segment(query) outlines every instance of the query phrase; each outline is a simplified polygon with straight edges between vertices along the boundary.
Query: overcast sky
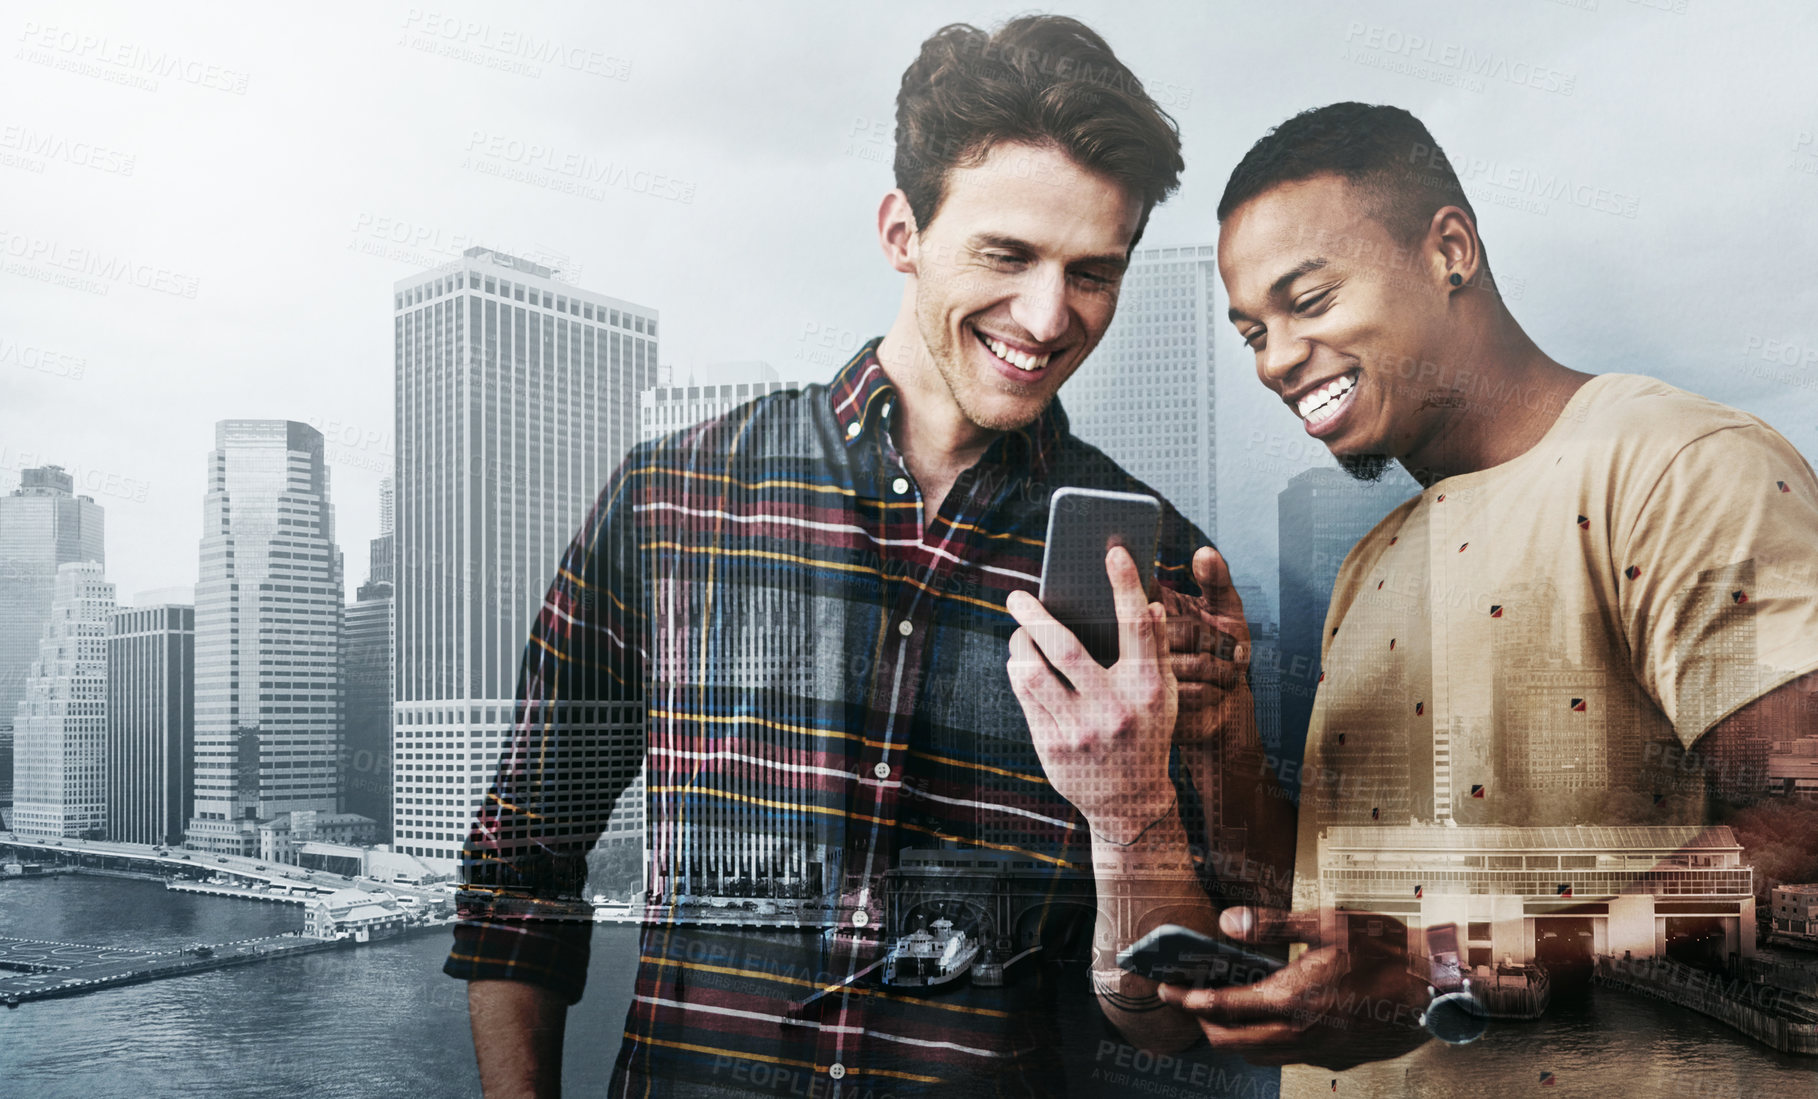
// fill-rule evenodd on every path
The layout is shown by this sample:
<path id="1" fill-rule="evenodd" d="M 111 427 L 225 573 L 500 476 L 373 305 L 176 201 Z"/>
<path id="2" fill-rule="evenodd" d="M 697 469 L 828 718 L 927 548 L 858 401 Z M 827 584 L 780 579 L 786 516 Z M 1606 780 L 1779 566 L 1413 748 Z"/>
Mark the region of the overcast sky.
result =
<path id="1" fill-rule="evenodd" d="M 722 362 L 767 360 L 785 377 L 825 373 L 797 358 L 824 332 L 842 347 L 884 331 L 900 290 L 874 244 L 873 211 L 888 186 L 894 89 L 923 37 L 949 20 L 991 24 L 1018 10 L 986 4 L 464 4 L 422 4 L 8 6 L 0 70 L 0 490 L 26 465 L 61 463 L 107 508 L 108 574 L 122 593 L 195 581 L 206 454 L 222 417 L 281 417 L 313 422 L 329 433 L 335 507 L 350 589 L 361 581 L 392 449 L 390 284 L 479 242 L 556 263 L 575 284 L 662 310 L 662 359 L 684 376 Z M 1059 8 L 1096 26 L 1181 122 L 1187 167 L 1183 189 L 1150 223 L 1145 245 L 1213 243 L 1215 202 L 1232 164 L 1269 127 L 1305 107 L 1343 99 L 1396 103 L 1420 116 L 1459 165 L 1514 312 L 1547 352 L 1580 370 L 1644 372 L 1746 408 L 1818 454 L 1818 22 L 1809 3 L 1720 3 L 1716 0 L 1480 0 L 1363 4 L 1116 3 Z M 1220 539 L 1239 579 L 1275 590 L 1275 496 L 1292 473 L 1324 458 L 1260 384 L 1236 336 L 1222 328 L 1217 353 Z M 500 176 L 536 147 L 547 164 L 587 163 L 600 181 L 576 194 Z M 561 61 L 527 62 L 510 51 L 526 42 L 555 42 Z"/>

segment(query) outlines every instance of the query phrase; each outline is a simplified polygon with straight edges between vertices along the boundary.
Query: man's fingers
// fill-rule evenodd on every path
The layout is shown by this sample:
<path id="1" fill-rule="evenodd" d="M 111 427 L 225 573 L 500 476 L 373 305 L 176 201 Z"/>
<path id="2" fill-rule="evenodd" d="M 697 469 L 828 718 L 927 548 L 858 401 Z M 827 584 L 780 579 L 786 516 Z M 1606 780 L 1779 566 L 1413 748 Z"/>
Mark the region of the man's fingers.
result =
<path id="1" fill-rule="evenodd" d="M 1157 642 L 1157 619 L 1152 612 L 1135 563 L 1127 548 L 1120 545 L 1111 547 L 1106 556 L 1106 567 L 1112 590 L 1118 622 L 1119 661 L 1132 658 L 1143 660 L 1153 657 Z"/>
<path id="2" fill-rule="evenodd" d="M 1182 989 L 1158 984 L 1158 997 L 1204 1021 L 1220 1025 L 1265 1024 L 1286 1021 L 1304 1021 L 1323 1010 L 1329 1000 L 1338 974 L 1336 949 L 1310 952 L 1279 971 L 1253 984 L 1207 989 Z"/>
<path id="3" fill-rule="evenodd" d="M 1190 610 L 1177 609 L 1179 598 L 1177 595 L 1173 601 L 1164 600 L 1164 605 L 1169 607 L 1169 616 L 1167 622 L 1169 648 L 1175 653 L 1188 654 L 1210 652 L 1214 646 L 1213 630 L 1197 615 Z M 1163 588 L 1164 596 L 1175 595 L 1170 589 Z M 1177 606 L 1169 606 L 1170 601 Z"/>
<path id="4" fill-rule="evenodd" d="M 1315 946 L 1319 944 L 1319 921 L 1316 913 L 1293 912 L 1271 908 L 1240 906 L 1224 910 L 1219 917 L 1219 926 L 1222 933 L 1238 941 L 1256 944 L 1300 942 Z"/>
<path id="5" fill-rule="evenodd" d="M 1213 614 L 1231 616 L 1243 621 L 1242 601 L 1233 584 L 1228 566 L 1220 553 L 1213 546 L 1203 546 L 1195 554 L 1192 564 L 1193 575 Z"/>
<path id="6" fill-rule="evenodd" d="M 1249 659 L 1249 646 L 1247 642 L 1232 634 L 1216 629 L 1210 631 L 1211 635 L 1208 648 L 1211 655 L 1221 662 L 1247 663 Z"/>
<path id="7" fill-rule="evenodd" d="M 1009 644 L 1010 656 L 1007 667 L 1013 691 L 1023 705 L 1034 732 L 1037 710 L 1049 726 L 1056 726 L 1055 712 L 1064 706 L 1071 691 L 1059 679 L 1038 650 L 1027 628 L 1020 628 L 1012 634 Z"/>
<path id="8" fill-rule="evenodd" d="M 1163 1001 L 1195 1016 L 1203 1023 L 1230 1025 L 1281 1022 L 1294 1010 L 1298 984 L 1274 983 L 1281 977 L 1277 975 L 1255 985 L 1204 989 L 1187 989 L 1158 983 L 1157 994 Z"/>
<path id="9" fill-rule="evenodd" d="M 1176 674 L 1178 684 L 1179 712 L 1183 714 L 1192 713 L 1216 704 L 1220 696 L 1219 690 L 1210 684 L 1181 679 L 1177 665 Z"/>
<path id="10" fill-rule="evenodd" d="M 1186 654 L 1176 652 L 1171 655 L 1169 662 L 1176 678 L 1184 688 L 1190 685 L 1201 685 L 1223 689 L 1233 688 L 1242 681 L 1241 666 L 1228 661 L 1217 661 L 1210 653 Z"/>
<path id="11" fill-rule="evenodd" d="M 1006 608 L 1019 624 L 1042 657 L 1076 689 L 1087 690 L 1104 671 L 1068 627 L 1059 621 L 1031 594 L 1019 591 L 1011 593 L 1006 602 Z"/>

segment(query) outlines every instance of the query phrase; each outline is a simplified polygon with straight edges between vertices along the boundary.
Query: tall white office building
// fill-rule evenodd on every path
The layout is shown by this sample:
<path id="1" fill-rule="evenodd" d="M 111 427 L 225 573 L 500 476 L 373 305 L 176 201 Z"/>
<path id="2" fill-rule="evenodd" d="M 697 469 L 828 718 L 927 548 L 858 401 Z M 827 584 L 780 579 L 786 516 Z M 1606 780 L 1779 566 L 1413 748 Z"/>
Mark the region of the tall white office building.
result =
<path id="1" fill-rule="evenodd" d="M 394 846 L 439 868 L 452 868 L 510 735 L 519 667 L 529 630 L 561 557 L 616 465 L 638 438 L 639 396 L 657 377 L 658 315 L 654 309 L 572 287 L 546 266 L 483 248 L 471 248 L 458 261 L 399 281 L 394 288 L 397 462 L 395 492 L 396 699 L 394 713 Z M 577 734 L 563 746 L 574 757 L 546 762 L 563 769 L 578 799 L 606 781 L 598 740 L 610 735 L 625 753 L 642 738 L 642 716 L 629 708 L 601 706 L 564 720 Z"/>
<path id="2" fill-rule="evenodd" d="M 1098 448 L 1168 499 L 1183 516 L 1216 537 L 1216 440 L 1214 398 L 1214 331 L 1226 322 L 1217 316 L 1215 289 L 1219 283 L 1213 245 L 1138 249 L 1124 277 L 1116 317 L 1097 349 L 1064 388 L 1061 400 L 1075 435 Z"/>
<path id="3" fill-rule="evenodd" d="M 102 566 L 91 561 L 61 564 L 57 569 L 51 610 L 15 716 L 15 797 L 12 828 L 23 836 L 101 838 L 106 826 L 106 784 L 107 687 L 109 622 L 115 607 L 114 586 L 103 579 Z"/>
<path id="4" fill-rule="evenodd" d="M 91 497 L 74 495 L 74 478 L 57 465 L 22 469 L 20 487 L 0 499 L 0 728 L 10 727 L 32 665 L 38 658 L 43 629 L 49 617 L 59 565 L 68 562 L 104 562 L 104 510 Z M 0 805 L 9 804 L 4 794 L 9 774 L 0 770 Z"/>
<path id="5" fill-rule="evenodd" d="M 339 661 L 343 623 L 343 564 L 336 544 L 322 434 L 314 428 L 292 421 L 233 419 L 218 422 L 208 478 L 195 605 L 195 741 L 194 808 L 185 839 L 190 846 L 220 853 L 257 854 L 259 821 L 294 811 L 338 811 L 343 706 Z"/>

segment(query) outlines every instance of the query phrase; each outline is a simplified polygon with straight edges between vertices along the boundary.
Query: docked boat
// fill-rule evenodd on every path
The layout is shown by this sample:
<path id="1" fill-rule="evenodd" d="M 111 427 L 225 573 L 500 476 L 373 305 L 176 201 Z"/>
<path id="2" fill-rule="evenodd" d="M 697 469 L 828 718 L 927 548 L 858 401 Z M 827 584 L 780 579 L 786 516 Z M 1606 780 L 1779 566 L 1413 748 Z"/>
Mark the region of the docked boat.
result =
<path id="1" fill-rule="evenodd" d="M 934 922 L 932 929 L 920 928 L 908 935 L 901 937 L 885 963 L 883 978 L 884 984 L 895 987 L 938 987 L 952 982 L 969 971 L 979 952 L 978 942 L 955 928 L 951 921 L 943 917 Z"/>
<path id="2" fill-rule="evenodd" d="M 1479 966 L 1470 974 L 1473 990 L 1492 1018 L 1507 1019 L 1535 1019 L 1540 1017 L 1550 1002 L 1550 979 L 1545 968 L 1536 965 L 1505 963 L 1492 968 Z"/>

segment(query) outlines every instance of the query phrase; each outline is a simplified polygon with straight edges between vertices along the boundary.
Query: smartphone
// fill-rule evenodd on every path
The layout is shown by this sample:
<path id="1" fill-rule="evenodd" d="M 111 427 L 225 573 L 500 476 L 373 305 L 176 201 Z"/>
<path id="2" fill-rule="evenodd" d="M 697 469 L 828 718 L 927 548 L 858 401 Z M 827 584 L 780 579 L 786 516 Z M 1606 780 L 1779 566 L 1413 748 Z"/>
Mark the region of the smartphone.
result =
<path id="1" fill-rule="evenodd" d="M 1065 486 L 1052 493 L 1039 596 L 1046 609 L 1070 629 L 1099 664 L 1108 667 L 1118 659 L 1117 614 L 1104 560 L 1112 545 L 1123 545 L 1131 554 L 1149 599 L 1157 595 L 1153 569 L 1161 515 L 1160 502 L 1153 496 Z"/>
<path id="2" fill-rule="evenodd" d="M 1163 924 L 1120 952 L 1117 958 L 1119 966 L 1130 972 L 1164 983 L 1197 988 L 1222 987 L 1254 983 L 1282 968 L 1285 962 L 1177 925 Z"/>

